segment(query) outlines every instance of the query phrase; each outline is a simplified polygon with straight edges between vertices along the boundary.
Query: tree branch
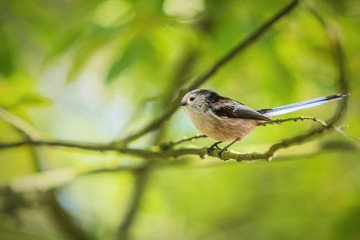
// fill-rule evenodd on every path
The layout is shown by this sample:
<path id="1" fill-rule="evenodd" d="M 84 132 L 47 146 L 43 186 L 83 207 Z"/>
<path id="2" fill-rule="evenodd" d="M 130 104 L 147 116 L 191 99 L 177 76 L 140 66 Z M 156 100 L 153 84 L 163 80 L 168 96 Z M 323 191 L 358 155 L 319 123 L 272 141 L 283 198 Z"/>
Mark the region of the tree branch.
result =
<path id="1" fill-rule="evenodd" d="M 276 123 L 282 123 L 291 121 L 294 122 L 306 120 L 316 122 L 322 126 L 303 134 L 282 141 L 273 145 L 264 153 L 252 153 L 248 154 L 232 152 L 223 152 L 221 156 L 218 156 L 219 150 L 215 149 L 208 149 L 207 147 L 199 148 L 188 148 L 168 149 L 164 150 L 161 145 L 152 147 L 145 149 L 116 146 L 112 144 L 90 144 L 60 141 L 43 141 L 39 140 L 35 141 L 24 140 L 11 143 L 0 143 L 0 149 L 18 147 L 26 145 L 41 146 L 74 148 L 92 151 L 112 151 L 135 156 L 147 159 L 163 159 L 174 158 L 187 155 L 196 155 L 202 157 L 206 155 L 219 158 L 223 160 L 234 159 L 238 161 L 266 160 L 270 160 L 279 149 L 286 148 L 296 144 L 299 144 L 309 140 L 313 136 L 320 134 L 329 129 L 333 129 L 339 133 L 346 136 L 342 130 L 336 126 L 327 124 L 325 121 L 312 117 L 301 116 L 303 117 L 299 117 L 284 119 L 278 119 L 268 123 L 263 123 L 259 125 L 264 125 Z"/>
<path id="2" fill-rule="evenodd" d="M 91 239 L 83 229 L 79 226 L 78 225 L 72 216 L 64 210 L 57 198 L 55 192 L 55 190 L 52 190 L 48 193 L 47 198 L 47 203 L 51 208 L 52 213 L 58 227 L 65 233 L 66 233 L 69 238 L 76 240 L 89 240 Z"/>
<path id="3" fill-rule="evenodd" d="M 196 136 L 188 137 L 184 137 L 180 140 L 176 141 L 173 141 L 165 143 L 160 144 L 160 148 L 163 150 L 167 150 L 174 147 L 176 145 L 178 145 L 182 143 L 192 141 L 196 139 L 204 138 L 208 138 L 207 137 L 206 135 L 194 135 Z"/>
<path id="4" fill-rule="evenodd" d="M 321 25 L 323 28 L 332 48 L 335 66 L 336 66 L 338 77 L 337 85 L 341 93 L 348 94 L 349 92 L 349 86 L 347 77 L 346 64 L 345 54 L 341 44 L 337 29 L 333 26 L 329 24 L 321 14 L 313 7 L 308 4 L 306 6 L 310 12 Z M 338 122 L 342 117 L 346 111 L 348 103 L 348 98 L 346 98 L 341 101 L 337 110 L 332 117 L 328 122 L 329 125 L 332 125 Z"/>
<path id="5" fill-rule="evenodd" d="M 334 125 L 330 125 L 328 124 L 324 121 L 320 119 L 314 117 L 308 116 L 300 116 L 302 117 L 297 117 L 281 119 L 276 119 L 269 122 L 259 123 L 258 127 L 259 126 L 265 126 L 271 124 L 280 124 L 285 122 L 294 121 L 294 122 L 308 120 L 319 123 L 319 124 L 325 128 L 331 128 L 337 132 L 339 134 L 345 137 L 360 143 L 360 139 L 349 134 L 344 131 L 339 127 Z"/>
<path id="6" fill-rule="evenodd" d="M 16 131 L 21 135 L 21 137 L 30 141 L 39 138 L 40 134 L 34 129 L 26 122 L 22 119 L 14 115 L 2 108 L 0 108 L 0 119 L 7 123 Z M 38 154 L 36 149 L 32 148 L 31 147 L 30 151 L 32 158 L 33 165 L 36 171 L 40 173 L 42 166 L 41 162 L 37 156 Z"/>
<path id="7" fill-rule="evenodd" d="M 5 110 L 4 108 L 0 108 L 0 118 L 7 123 L 13 128 L 20 133 L 23 137 L 31 139 L 34 139 L 38 138 L 40 134 L 31 126 L 26 122 L 18 117 Z"/>
<path id="8" fill-rule="evenodd" d="M 138 210 L 146 185 L 146 183 L 148 179 L 149 172 L 150 162 L 146 162 L 148 163 L 143 166 L 135 171 L 134 170 L 135 178 L 134 190 L 132 198 L 133 200 L 131 201 L 123 221 L 122 222 L 118 229 L 118 239 L 128 239 L 129 230 L 133 224 L 136 217 L 136 212 L 137 214 Z"/>

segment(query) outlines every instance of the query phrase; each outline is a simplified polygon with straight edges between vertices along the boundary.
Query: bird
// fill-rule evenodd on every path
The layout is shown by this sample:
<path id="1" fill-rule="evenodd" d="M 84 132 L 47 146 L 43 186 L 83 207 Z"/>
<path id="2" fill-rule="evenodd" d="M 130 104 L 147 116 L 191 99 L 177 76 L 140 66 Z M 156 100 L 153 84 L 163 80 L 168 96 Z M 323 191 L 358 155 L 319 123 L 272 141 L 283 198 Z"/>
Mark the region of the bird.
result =
<path id="1" fill-rule="evenodd" d="M 211 90 L 205 89 L 197 89 L 187 92 L 178 105 L 184 107 L 187 114 L 190 118 L 192 122 L 198 130 L 207 136 L 217 140 L 209 149 L 215 148 L 219 149 L 218 155 L 221 156 L 222 152 L 226 151 L 230 146 L 246 137 L 254 128 L 260 124 L 272 121 L 271 117 L 321 105 L 332 101 L 341 100 L 349 94 L 338 94 L 316 98 L 299 102 L 272 108 L 255 110 L 238 101 L 232 99 L 221 95 Z M 225 141 L 232 141 L 222 149 L 217 145 Z"/>

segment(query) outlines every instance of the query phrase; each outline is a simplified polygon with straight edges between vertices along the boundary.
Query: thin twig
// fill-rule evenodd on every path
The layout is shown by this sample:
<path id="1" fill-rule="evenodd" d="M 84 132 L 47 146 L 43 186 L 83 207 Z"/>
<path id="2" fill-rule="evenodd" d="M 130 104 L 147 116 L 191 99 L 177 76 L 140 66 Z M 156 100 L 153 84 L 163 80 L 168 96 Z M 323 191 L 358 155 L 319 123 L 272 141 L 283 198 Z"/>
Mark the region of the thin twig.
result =
<path id="1" fill-rule="evenodd" d="M 339 34 L 335 26 L 329 24 L 326 20 L 315 8 L 308 4 L 305 5 L 309 11 L 315 18 L 320 23 L 324 30 L 327 38 L 330 43 L 332 50 L 334 61 L 338 75 L 338 79 L 337 84 L 339 89 L 341 93 L 348 94 L 349 92 L 349 85 L 348 81 L 347 76 L 346 62 L 345 55 L 340 39 Z M 331 119 L 326 122 L 330 125 L 332 125 L 340 120 L 346 111 L 348 103 L 348 98 L 344 98 L 339 104 L 339 106 L 336 112 Z"/>
<path id="2" fill-rule="evenodd" d="M 79 226 L 79 225 L 71 215 L 64 210 L 57 198 L 55 192 L 55 188 L 48 193 L 47 198 L 47 202 L 46 202 L 51 208 L 52 213 L 57 225 L 58 226 L 65 232 L 70 239 L 79 240 L 88 240 L 92 238 Z"/>
<path id="3" fill-rule="evenodd" d="M 9 124 L 13 128 L 20 133 L 23 137 L 31 139 L 35 139 L 39 137 L 40 135 L 32 126 L 20 118 L 14 115 L 3 108 L 0 108 L 0 119 L 1 119 Z"/>
<path id="4" fill-rule="evenodd" d="M 276 119 L 269 122 L 267 122 L 259 123 L 259 126 L 265 126 L 271 124 L 280 124 L 285 122 L 294 121 L 294 122 L 308 120 L 319 123 L 322 126 L 326 128 L 331 128 L 335 130 L 336 132 L 345 137 L 360 143 L 360 139 L 349 134 L 344 131 L 339 127 L 334 125 L 330 125 L 328 124 L 324 121 L 320 119 L 314 117 L 308 116 L 301 116 L 299 117 L 288 118 L 282 119 Z"/>
<path id="5" fill-rule="evenodd" d="M 2 108 L 0 108 L 0 119 L 1 119 L 7 123 L 25 139 L 32 141 L 38 138 L 39 138 L 40 135 L 33 127 L 22 119 L 11 113 Z M 31 157 L 33 164 L 34 167 L 37 172 L 40 172 L 42 169 L 42 165 L 40 159 L 39 157 L 38 159 L 38 154 L 37 149 L 36 149 L 32 147 L 30 150 Z"/>
<path id="6" fill-rule="evenodd" d="M 128 233 L 129 235 L 129 231 L 135 220 L 142 197 L 144 193 L 144 191 L 147 185 L 146 184 L 148 179 L 150 162 L 148 162 L 148 163 L 141 168 L 140 168 L 135 171 L 134 170 L 135 178 L 134 190 L 133 193 L 132 200 L 129 205 L 126 214 L 123 219 L 124 219 L 118 229 L 118 238 L 121 239 L 127 239 L 129 238 Z"/>
<path id="7" fill-rule="evenodd" d="M 188 137 L 183 137 L 181 140 L 168 142 L 160 144 L 160 148 L 163 150 L 167 150 L 173 147 L 182 143 L 192 141 L 196 139 L 204 138 L 208 138 L 207 137 L 206 135 L 194 135 L 196 136 Z"/>
<path id="8" fill-rule="evenodd" d="M 0 193 L 8 188 L 16 194 L 27 193 L 43 193 L 47 194 L 48 192 L 64 186 L 72 181 L 76 178 L 86 175 L 94 174 L 117 173 L 125 171 L 132 172 L 136 172 L 143 169 L 145 165 L 131 165 L 112 167 L 102 165 L 97 168 L 93 168 L 86 170 L 78 171 L 76 167 L 74 168 L 50 170 L 39 174 L 33 174 L 14 178 L 11 182 L 5 185 L 0 185 Z M 324 146 L 320 144 L 314 149 L 307 149 L 295 154 L 283 154 L 280 156 L 276 157 L 276 161 L 287 161 L 299 159 L 310 156 L 314 156 L 321 153 L 320 149 Z M 195 169 L 211 167 L 228 166 L 227 164 L 223 165 L 218 162 L 209 162 L 206 164 L 181 164 L 185 161 L 172 161 L 171 164 L 160 164 L 156 165 L 156 170 L 165 168 L 174 167 L 174 164 L 191 169 Z M 53 181 L 56 176 L 57 172 L 62 172 L 61 175 L 68 172 L 71 176 L 62 180 Z M 326 150 L 339 151 L 343 150 L 341 145 L 339 148 L 332 148 Z M 350 150 L 358 152 L 360 148 L 357 148 L 352 145 Z M 215 152 L 213 156 L 218 157 Z M 253 153 L 256 154 L 265 154 L 263 153 Z M 232 151 L 230 152 L 237 153 Z"/>

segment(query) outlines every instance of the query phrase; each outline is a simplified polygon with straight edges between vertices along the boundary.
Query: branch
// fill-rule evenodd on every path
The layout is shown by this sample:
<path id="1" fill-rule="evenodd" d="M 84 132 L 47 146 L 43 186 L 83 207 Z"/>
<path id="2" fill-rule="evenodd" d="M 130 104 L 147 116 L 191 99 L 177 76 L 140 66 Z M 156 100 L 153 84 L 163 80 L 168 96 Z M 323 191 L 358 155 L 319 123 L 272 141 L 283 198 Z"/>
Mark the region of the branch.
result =
<path id="1" fill-rule="evenodd" d="M 39 138 L 40 134 L 31 126 L 25 121 L 2 108 L 0 108 L 0 119 L 7 123 L 16 131 L 23 137 L 21 138 L 31 141 L 35 139 Z M 31 147 L 30 151 L 32 158 L 33 165 L 36 171 L 39 172 L 41 171 L 42 165 L 40 160 L 37 155 L 38 155 L 37 150 Z"/>
<path id="2" fill-rule="evenodd" d="M 315 122 L 321 125 L 322 127 L 311 130 L 308 132 L 282 141 L 273 145 L 264 153 L 249 153 L 224 152 L 220 157 L 218 156 L 219 150 L 215 149 L 208 149 L 207 147 L 199 148 L 191 148 L 165 149 L 161 148 L 161 145 L 152 147 L 145 149 L 116 146 L 112 144 L 90 144 L 60 141 L 39 141 L 41 140 L 34 141 L 24 140 L 11 143 L 0 143 L 0 149 L 17 147 L 25 145 L 74 148 L 92 151 L 112 151 L 135 156 L 147 159 L 163 159 L 174 158 L 187 155 L 196 155 L 201 157 L 201 158 L 207 155 L 225 160 L 232 159 L 239 161 L 266 160 L 272 159 L 276 151 L 280 149 L 285 148 L 308 141 L 312 137 L 322 133 L 326 130 L 333 129 L 337 132 L 345 136 L 349 134 L 344 133 L 341 129 L 333 125 L 329 125 L 325 121 L 312 117 L 301 116 L 303 117 L 299 117 L 284 119 L 278 119 L 268 123 L 262 123 L 262 125 L 277 123 L 277 124 L 291 121 L 294 122 L 307 120 Z M 194 138 L 199 138 L 199 136 L 195 136 Z M 357 140 L 356 138 L 352 137 L 353 139 Z"/>
<path id="3" fill-rule="evenodd" d="M 290 121 L 294 122 L 307 120 L 315 122 L 321 125 L 321 127 L 311 130 L 307 133 L 301 134 L 291 138 L 285 139 L 278 143 L 272 145 L 266 152 L 262 153 L 257 153 L 241 154 L 234 152 L 223 152 L 220 157 L 220 159 L 225 160 L 233 159 L 238 161 L 249 160 L 247 161 L 256 160 L 272 160 L 278 150 L 282 149 L 287 148 L 294 145 L 300 144 L 309 140 L 316 135 L 322 134 L 325 130 L 334 129 L 338 133 L 346 137 L 356 141 L 360 143 L 360 140 L 346 133 L 336 126 L 327 124 L 326 122 L 320 119 L 313 117 L 305 116 L 298 117 L 283 119 L 277 119 L 269 122 L 258 124 L 264 126 L 270 124 L 279 124 Z M 214 157 L 221 152 L 217 149 L 212 149 L 209 154 Z"/>
<path id="4" fill-rule="evenodd" d="M 175 157 L 192 154 L 198 155 L 199 152 L 195 149 L 175 149 L 168 151 L 161 151 L 159 147 L 145 149 L 125 147 L 121 146 L 117 146 L 113 144 L 94 144 L 82 143 L 63 141 L 57 141 L 37 140 L 33 141 L 27 140 L 21 140 L 16 142 L 4 143 L 0 143 L 0 150 L 2 149 L 11 148 L 29 145 L 38 146 L 57 147 L 61 147 L 79 149 L 91 151 L 96 151 L 100 152 L 107 151 L 112 151 L 135 156 L 147 159 L 149 158 L 158 159 L 165 159 L 171 157 Z"/>
<path id="5" fill-rule="evenodd" d="M 173 141 L 165 143 L 160 144 L 160 148 L 163 150 L 167 150 L 173 147 L 182 143 L 192 141 L 196 139 L 204 138 L 208 138 L 207 137 L 206 135 L 194 135 L 196 136 L 188 137 L 184 137 L 180 140 L 176 141 Z"/>
<path id="6" fill-rule="evenodd" d="M 325 130 L 334 130 L 338 133 L 347 137 L 349 136 L 336 126 L 330 126 L 323 120 L 312 117 L 304 116 L 284 119 L 276 119 L 271 122 L 258 125 L 279 124 L 288 122 L 311 121 L 319 124 L 324 128 L 317 128 L 306 133 L 289 139 L 282 140 L 281 142 L 271 145 L 268 150 L 262 153 L 241 153 L 233 151 L 225 152 L 219 157 L 219 150 L 215 149 L 208 149 L 207 147 L 199 148 L 189 148 L 169 149 L 165 150 L 160 147 L 153 147 L 149 149 L 127 149 L 111 147 L 106 148 L 103 146 L 96 147 L 93 145 L 86 146 L 85 144 L 67 143 L 62 142 L 57 144 L 54 142 L 28 142 L 28 144 L 36 144 L 52 146 L 68 147 L 96 151 L 111 151 L 126 152 L 144 158 L 149 155 L 154 159 L 163 159 L 174 158 L 187 155 L 193 155 L 201 157 L 206 155 L 225 160 L 233 159 L 239 162 L 243 161 L 268 160 L 272 160 L 277 151 L 309 140 L 312 137 L 323 132 Z M 13 180 L 9 185 L 15 193 L 38 191 L 46 191 L 51 190 L 66 184 L 75 178 L 81 175 L 109 172 L 130 171 L 136 171 L 138 177 L 137 182 L 135 189 L 141 189 L 144 185 L 142 179 L 142 174 L 146 175 L 150 166 L 154 161 L 147 161 L 141 164 L 110 167 L 105 167 L 102 163 L 95 167 L 86 167 L 82 166 L 78 168 L 66 169 L 61 169 L 51 170 L 35 175 L 23 177 Z M 132 219 L 128 219 L 128 223 L 124 222 L 120 228 L 119 233 L 124 233 Z M 191 138 L 186 138 L 177 142 L 183 142 L 186 140 L 197 139 L 202 136 L 197 135 Z M 132 209 L 137 203 L 129 207 L 128 215 L 132 216 L 134 212 Z M 142 190 L 138 190 L 134 192 L 134 200 L 139 195 Z M 349 137 L 359 142 L 359 138 Z"/>
<path id="7" fill-rule="evenodd" d="M 48 193 L 71 182 L 76 178 L 85 175 L 111 173 L 117 173 L 125 171 L 132 172 L 141 172 L 146 164 L 117 166 L 108 167 L 102 164 L 94 168 L 83 170 L 84 166 L 78 166 L 74 168 L 68 168 L 45 171 L 39 174 L 16 177 L 7 185 L 0 186 L 0 192 L 9 188 L 14 194 L 33 193 L 41 194 L 42 193 Z M 276 161 L 284 161 L 302 159 L 311 156 L 315 156 L 322 151 L 318 151 L 322 149 L 329 151 L 344 151 L 344 145 L 339 144 L 330 148 L 322 144 L 318 144 L 315 151 L 315 148 L 301 150 L 301 153 L 294 153 L 284 154 L 276 157 Z M 222 157 L 224 161 L 231 159 L 237 160 L 239 162 L 261 160 L 267 161 L 266 157 L 268 157 L 270 148 L 263 153 L 240 153 L 233 151 L 229 152 L 232 154 L 223 153 Z M 235 161 L 229 162 L 225 165 L 219 164 L 219 162 L 207 162 L 207 164 L 197 162 L 194 164 L 187 164 L 190 162 L 182 161 L 173 161 L 168 164 L 161 164 L 153 165 L 156 169 L 160 169 L 177 166 L 181 165 L 182 167 L 197 168 L 203 168 L 225 166 L 232 163 L 235 164 L 239 164 Z M 358 152 L 359 148 L 354 145 L 345 145 L 346 149 L 349 150 Z M 206 147 L 205 149 L 198 149 L 200 153 L 209 151 Z M 211 156 L 218 158 L 217 152 L 213 152 Z M 131 205 L 127 214 L 129 216 L 129 212 L 133 212 Z M 136 195 L 134 191 L 133 195 L 134 199 Z M 137 184 L 135 184 L 135 192 Z"/>
<path id="8" fill-rule="evenodd" d="M 190 91 L 204 83 L 219 71 L 219 69 L 228 63 L 237 55 L 244 51 L 253 44 L 269 30 L 272 25 L 273 25 L 283 17 L 291 12 L 298 4 L 300 0 L 293 0 L 290 4 L 286 6 L 271 18 L 267 21 L 254 32 L 247 37 L 221 58 L 207 71 L 203 74 L 196 80 L 189 87 L 179 91 L 178 95 L 175 100 L 171 102 L 169 106 L 165 111 L 163 115 L 151 122 L 143 128 L 136 132 L 124 138 L 121 142 L 124 144 L 126 144 L 137 139 L 146 134 L 158 128 L 169 118 L 174 114 L 178 107 L 178 103 L 186 92 Z"/>
<path id="9" fill-rule="evenodd" d="M 308 120 L 318 123 L 325 128 L 331 128 L 337 132 L 339 134 L 345 137 L 360 143 L 360 139 L 349 134 L 344 131 L 339 127 L 334 125 L 330 125 L 328 124 L 324 121 L 320 119 L 314 117 L 308 116 L 300 116 L 302 117 L 297 117 L 282 119 L 276 119 L 269 122 L 259 123 L 258 126 L 265 126 L 271 124 L 280 124 L 285 122 L 294 121 L 294 122 Z"/>
<path id="10" fill-rule="evenodd" d="M 48 195 L 46 200 L 48 205 L 51 207 L 51 210 L 57 225 L 70 239 L 79 240 L 90 240 L 91 238 L 79 225 L 71 215 L 65 211 L 58 200 L 54 191 L 56 190 L 52 190 Z"/>
<path id="11" fill-rule="evenodd" d="M 135 220 L 142 197 L 143 196 L 146 185 L 148 178 L 149 172 L 150 162 L 149 162 L 141 168 L 137 169 L 138 170 L 133 173 L 137 174 L 135 176 L 134 192 L 133 193 L 132 200 L 128 207 L 128 212 L 127 210 L 125 217 L 124 215 L 124 220 L 121 224 L 118 229 L 118 239 L 127 239 L 129 238 L 128 233 L 129 235 L 129 231 Z"/>
<path id="12" fill-rule="evenodd" d="M 337 69 L 338 79 L 337 84 L 339 89 L 341 93 L 345 94 L 349 94 L 349 85 L 346 73 L 347 72 L 346 67 L 346 63 L 345 54 L 341 44 L 337 29 L 333 26 L 329 24 L 321 14 L 313 7 L 308 4 L 306 6 L 309 11 L 315 18 L 320 23 L 324 30 L 327 38 L 331 45 L 334 59 L 334 62 Z M 340 120 L 346 111 L 348 103 L 348 98 L 344 98 L 340 103 L 338 108 L 336 112 L 333 116 L 328 122 L 329 125 L 333 125 Z"/>
<path id="13" fill-rule="evenodd" d="M 7 123 L 13 128 L 26 138 L 33 139 L 37 138 L 39 137 L 39 133 L 31 126 L 28 123 L 14 115 L 7 111 L 3 108 L 0 108 L 0 118 Z"/>

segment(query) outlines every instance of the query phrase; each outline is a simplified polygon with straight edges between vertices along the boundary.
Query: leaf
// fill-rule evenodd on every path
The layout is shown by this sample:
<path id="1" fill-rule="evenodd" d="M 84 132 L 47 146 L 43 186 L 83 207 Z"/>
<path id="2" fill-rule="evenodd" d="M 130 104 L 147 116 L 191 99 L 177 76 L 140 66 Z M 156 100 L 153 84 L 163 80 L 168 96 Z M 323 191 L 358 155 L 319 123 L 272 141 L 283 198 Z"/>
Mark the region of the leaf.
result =
<path id="1" fill-rule="evenodd" d="M 123 53 L 119 53 L 120 56 L 114 60 L 112 65 L 109 70 L 106 77 L 106 82 L 108 83 L 113 81 L 117 77 L 125 70 L 131 67 L 135 63 L 140 64 L 143 62 L 153 63 L 153 59 L 156 54 L 156 52 L 154 48 L 147 38 L 140 38 L 131 42 L 128 46 Z"/>
<path id="2" fill-rule="evenodd" d="M 75 78 L 79 73 L 82 69 L 88 62 L 98 49 L 105 45 L 105 44 L 123 29 L 121 27 L 113 28 L 101 28 L 103 27 L 93 25 L 86 34 L 82 34 L 84 35 L 78 40 L 84 44 L 77 47 L 74 55 L 75 57 L 71 66 L 68 73 L 67 81 L 71 81 L 75 79 Z"/>
<path id="3" fill-rule="evenodd" d="M 5 76 L 7 76 L 13 72 L 14 68 L 14 64 L 13 57 L 14 53 L 13 51 L 14 49 L 10 44 L 6 36 L 7 35 L 4 35 L 1 28 L 0 29 L 0 37 L 1 41 L 0 48 L 0 74 L 2 74 Z"/>
<path id="4" fill-rule="evenodd" d="M 129 48 L 125 50 L 125 51 L 119 58 L 115 59 L 107 74 L 106 78 L 106 82 L 108 83 L 112 81 L 123 71 L 128 68 L 132 65 L 136 58 L 137 53 L 136 52 L 136 48 L 132 47 Z"/>
<path id="5" fill-rule="evenodd" d="M 35 107 L 46 106 L 50 106 L 52 105 L 52 101 L 50 99 L 40 95 L 36 94 L 30 94 L 32 93 L 28 94 L 19 99 L 17 103 L 11 107 L 20 107 L 28 106 Z"/>
<path id="6" fill-rule="evenodd" d="M 52 102 L 48 98 L 44 97 L 37 93 L 36 85 L 34 80 L 28 77 L 21 74 L 12 74 L 9 78 L 5 79 L 0 79 L 0 106 L 4 107 L 8 109 L 26 105 L 37 106 L 42 105 L 48 105 Z"/>

